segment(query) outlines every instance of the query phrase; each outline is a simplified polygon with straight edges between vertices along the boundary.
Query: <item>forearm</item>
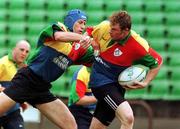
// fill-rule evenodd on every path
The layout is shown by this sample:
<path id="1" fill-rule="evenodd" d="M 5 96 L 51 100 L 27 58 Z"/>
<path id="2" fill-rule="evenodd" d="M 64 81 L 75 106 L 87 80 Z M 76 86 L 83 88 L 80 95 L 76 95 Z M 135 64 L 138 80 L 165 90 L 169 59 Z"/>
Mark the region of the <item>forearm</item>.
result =
<path id="1" fill-rule="evenodd" d="M 160 54 L 157 53 L 154 49 L 150 48 L 149 51 L 150 54 L 153 58 L 154 56 L 154 60 L 155 58 L 158 64 L 158 67 L 155 68 L 150 70 L 148 73 L 147 78 L 146 76 L 145 82 L 147 82 L 149 84 L 155 77 L 158 73 L 163 63 L 163 59 L 160 55 Z"/>
<path id="2" fill-rule="evenodd" d="M 72 40 L 72 42 L 81 40 L 82 38 L 83 40 L 83 35 L 77 34 L 78 33 L 68 32 L 55 32 L 54 34 L 55 40 L 66 42 L 71 42 Z"/>
<path id="3" fill-rule="evenodd" d="M 97 102 L 96 98 L 93 96 L 86 96 L 82 97 L 79 101 L 76 102 L 77 105 L 88 105 L 93 104 Z"/>
<path id="4" fill-rule="evenodd" d="M 148 84 L 155 78 L 159 71 L 162 65 L 162 63 L 158 65 L 158 67 L 151 69 L 149 71 L 147 75 L 145 80 L 143 81 Z"/>

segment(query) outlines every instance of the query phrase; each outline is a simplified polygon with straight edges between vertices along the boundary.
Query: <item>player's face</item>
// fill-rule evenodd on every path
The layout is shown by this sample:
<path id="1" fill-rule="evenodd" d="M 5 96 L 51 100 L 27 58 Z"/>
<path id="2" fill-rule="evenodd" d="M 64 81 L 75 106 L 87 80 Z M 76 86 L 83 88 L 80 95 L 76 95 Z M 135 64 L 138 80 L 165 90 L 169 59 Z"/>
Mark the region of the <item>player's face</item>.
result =
<path id="1" fill-rule="evenodd" d="M 86 25 L 85 27 L 86 23 L 86 20 L 81 19 L 77 21 L 76 21 L 73 27 L 73 32 L 80 34 L 82 34 L 85 29 Z"/>
<path id="2" fill-rule="evenodd" d="M 20 45 L 15 48 L 14 51 L 14 60 L 18 63 L 23 63 L 26 59 L 29 53 L 29 49 L 30 49 L 29 45 L 23 44 L 25 45 Z"/>
<path id="3" fill-rule="evenodd" d="M 110 28 L 111 26 L 110 35 L 113 40 L 121 40 L 125 38 L 127 36 L 128 32 L 127 30 L 122 30 L 119 25 L 119 24 L 112 25 L 111 23 Z"/>

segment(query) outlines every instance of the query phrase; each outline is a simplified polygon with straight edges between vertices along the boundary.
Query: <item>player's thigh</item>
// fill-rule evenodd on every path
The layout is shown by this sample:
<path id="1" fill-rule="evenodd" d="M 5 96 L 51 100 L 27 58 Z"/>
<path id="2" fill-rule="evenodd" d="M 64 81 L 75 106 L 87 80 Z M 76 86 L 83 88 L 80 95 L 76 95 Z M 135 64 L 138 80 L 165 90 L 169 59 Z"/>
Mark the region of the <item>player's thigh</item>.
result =
<path id="1" fill-rule="evenodd" d="M 12 99 L 2 92 L 0 94 L 0 116 L 7 111 L 14 105 L 16 104 L 16 102 L 12 100 Z"/>
<path id="2" fill-rule="evenodd" d="M 60 118 L 59 117 L 64 115 L 68 113 L 67 112 L 63 112 L 67 110 L 67 108 L 63 102 L 58 99 L 55 100 L 47 103 L 39 104 L 35 105 L 42 113 L 48 117 L 56 117 Z"/>
<path id="3" fill-rule="evenodd" d="M 69 127 L 69 129 L 71 129 L 72 126 L 75 129 L 76 129 L 76 124 L 75 120 L 73 116 L 70 112 L 66 105 L 61 101 L 61 100 L 58 99 L 54 100 L 54 101 L 42 104 L 37 104 L 36 106 L 41 112 L 42 113 L 50 120 L 56 124 L 56 125 L 65 129 Z M 68 123 L 69 124 L 64 124 L 64 123 Z"/>
<path id="4" fill-rule="evenodd" d="M 120 87 L 118 83 L 109 83 L 111 84 L 107 84 L 103 86 L 95 88 L 91 88 L 93 92 L 93 93 L 98 100 L 99 101 L 103 101 L 109 105 L 113 110 L 117 110 L 116 109 L 118 106 L 119 105 L 126 100 L 124 98 L 125 92 L 125 88 L 124 90 L 121 86 Z"/>

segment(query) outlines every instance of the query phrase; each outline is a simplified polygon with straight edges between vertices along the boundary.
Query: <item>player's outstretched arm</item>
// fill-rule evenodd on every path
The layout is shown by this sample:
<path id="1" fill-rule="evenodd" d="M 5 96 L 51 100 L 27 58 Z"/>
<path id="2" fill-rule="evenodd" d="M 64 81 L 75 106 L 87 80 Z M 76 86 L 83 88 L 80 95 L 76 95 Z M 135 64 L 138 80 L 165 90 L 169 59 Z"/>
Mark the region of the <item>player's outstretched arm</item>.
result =
<path id="1" fill-rule="evenodd" d="M 65 42 L 72 42 L 76 41 L 77 42 L 81 40 L 86 38 L 87 37 L 80 34 L 71 32 L 66 32 L 58 31 L 54 33 L 54 36 L 55 40 Z"/>

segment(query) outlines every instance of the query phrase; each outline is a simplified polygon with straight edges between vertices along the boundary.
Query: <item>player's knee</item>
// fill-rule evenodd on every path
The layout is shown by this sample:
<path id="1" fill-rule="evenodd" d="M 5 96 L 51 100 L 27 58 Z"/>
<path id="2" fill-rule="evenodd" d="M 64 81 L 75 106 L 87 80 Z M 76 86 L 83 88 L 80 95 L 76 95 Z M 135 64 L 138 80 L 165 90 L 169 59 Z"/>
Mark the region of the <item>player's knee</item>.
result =
<path id="1" fill-rule="evenodd" d="M 134 118 L 133 114 L 129 113 L 128 115 L 128 113 L 123 116 L 119 117 L 122 124 L 128 125 L 132 125 L 134 122 Z"/>
<path id="2" fill-rule="evenodd" d="M 122 105 L 118 107 L 116 111 L 116 115 L 119 120 L 120 120 L 122 124 L 127 125 L 133 125 L 134 121 L 134 116 L 132 110 L 129 106 L 122 106 Z"/>
<path id="3" fill-rule="evenodd" d="M 129 125 L 133 124 L 134 122 L 134 115 L 132 113 L 128 113 L 126 114 L 125 114 L 124 118 L 124 122 Z"/>
<path id="4" fill-rule="evenodd" d="M 62 123 L 68 123 L 68 125 L 66 125 L 66 128 L 69 129 L 77 129 L 77 124 L 74 118 L 72 118 L 72 119 L 68 121 L 69 120 L 65 119 L 67 120 Z"/>

